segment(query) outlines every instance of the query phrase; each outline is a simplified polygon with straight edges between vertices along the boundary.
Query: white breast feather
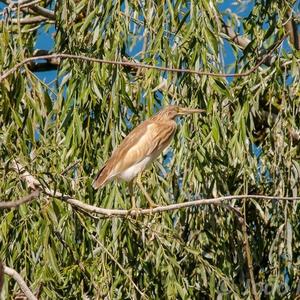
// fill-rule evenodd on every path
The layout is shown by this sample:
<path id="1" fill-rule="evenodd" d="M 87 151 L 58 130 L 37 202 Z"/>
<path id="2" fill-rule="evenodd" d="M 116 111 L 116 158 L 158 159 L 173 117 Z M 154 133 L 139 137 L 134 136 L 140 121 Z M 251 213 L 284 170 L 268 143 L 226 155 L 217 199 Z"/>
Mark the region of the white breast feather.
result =
<path id="1" fill-rule="evenodd" d="M 128 182 L 132 180 L 134 178 L 148 166 L 153 160 L 153 158 L 149 156 L 148 156 L 138 163 L 134 165 L 117 175 L 118 178 L 124 180 Z"/>

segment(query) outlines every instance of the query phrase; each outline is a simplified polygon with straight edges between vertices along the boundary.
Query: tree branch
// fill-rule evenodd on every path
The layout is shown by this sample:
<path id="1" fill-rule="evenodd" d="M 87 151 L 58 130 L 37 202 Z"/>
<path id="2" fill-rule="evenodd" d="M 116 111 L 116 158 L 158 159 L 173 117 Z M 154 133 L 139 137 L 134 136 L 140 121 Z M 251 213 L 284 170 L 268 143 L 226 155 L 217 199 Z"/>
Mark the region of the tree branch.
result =
<path id="1" fill-rule="evenodd" d="M 171 72 L 180 73 L 186 73 L 198 75 L 203 75 L 217 77 L 245 77 L 256 71 L 264 62 L 275 50 L 281 43 L 285 39 L 286 35 L 279 40 L 279 41 L 275 43 L 271 50 L 266 54 L 263 57 L 256 65 L 249 70 L 245 72 L 237 73 L 228 73 L 230 74 L 222 73 L 216 73 L 205 71 L 199 71 L 191 69 L 184 69 L 164 67 L 149 65 L 150 64 L 128 62 L 120 61 L 115 61 L 103 59 L 99 59 L 80 55 L 64 54 L 60 53 L 42 56 L 30 57 L 17 64 L 12 68 L 3 73 L 0 77 L 0 83 L 7 77 L 23 66 L 34 61 L 44 59 L 64 59 L 66 58 L 75 59 L 93 62 L 114 65 L 123 66 L 127 66 L 138 69 L 140 68 L 149 69 L 154 69 L 154 70 Z"/>
<path id="2" fill-rule="evenodd" d="M 45 8 L 37 5 L 33 5 L 29 6 L 32 11 L 39 15 L 51 20 L 55 20 L 55 13 L 51 10 Z"/>
<path id="3" fill-rule="evenodd" d="M 247 38 L 239 35 L 229 26 L 223 21 L 222 20 L 222 25 L 221 30 L 224 34 L 228 36 L 230 40 L 243 49 L 246 48 L 251 41 Z"/>
<path id="4" fill-rule="evenodd" d="M 1 2 L 7 5 L 12 9 L 15 7 L 25 12 L 27 12 L 26 9 L 29 8 L 29 12 L 32 13 L 37 14 L 40 16 L 42 16 L 47 19 L 54 20 L 55 20 L 55 13 L 51 10 L 50 10 L 38 5 L 36 5 L 37 2 L 41 2 L 39 1 L 32 1 L 32 3 L 29 2 L 31 1 L 22 1 L 14 2 L 10 0 L 0 0 L 0 2 Z"/>
<path id="5" fill-rule="evenodd" d="M 223 202 L 228 200 L 239 199 L 253 199 L 276 200 L 295 201 L 300 200 L 300 197 L 289 197 L 258 195 L 240 195 L 224 196 L 216 198 L 201 199 L 197 200 L 180 203 L 172 204 L 164 206 L 160 206 L 152 209 L 152 208 L 132 210 L 116 209 L 108 209 L 95 206 L 82 202 L 74 198 L 69 195 L 66 195 L 48 188 L 43 188 L 39 181 L 26 171 L 22 165 L 16 162 L 12 165 L 16 172 L 21 172 L 20 177 L 23 180 L 31 187 L 36 190 L 40 189 L 40 191 L 51 197 L 64 201 L 72 206 L 80 209 L 87 212 L 96 214 L 108 217 L 124 217 L 142 215 L 147 215 L 160 213 L 168 211 L 172 211 L 186 208 L 195 207 L 203 205 L 213 204 L 217 205 Z"/>
<path id="6" fill-rule="evenodd" d="M 215 198 L 201 199 L 186 202 L 167 205 L 154 208 L 140 209 L 136 210 L 110 209 L 102 208 L 84 203 L 67 195 L 62 195 L 61 193 L 50 190 L 45 190 L 45 193 L 49 196 L 60 199 L 73 206 L 89 212 L 110 217 L 114 216 L 119 217 L 133 216 L 140 215 L 147 215 L 160 213 L 168 211 L 168 212 L 186 208 L 197 207 L 203 205 L 213 204 L 217 205 L 223 202 L 228 200 L 247 199 L 253 199 L 276 200 L 287 200 L 296 201 L 300 200 L 300 197 L 282 197 L 259 195 L 236 195 L 219 197 Z"/>
<path id="7" fill-rule="evenodd" d="M 27 299 L 32 300 L 37 300 L 36 296 L 33 294 L 20 274 L 13 269 L 6 266 L 4 266 L 4 274 L 5 274 L 11 277 L 15 280 L 16 280 L 21 289 L 27 298 Z"/>
<path id="8" fill-rule="evenodd" d="M 249 45 L 251 41 L 249 39 L 238 34 L 229 26 L 223 21 L 222 20 L 222 25 L 221 30 L 224 34 L 228 36 L 229 40 L 231 40 L 231 41 L 242 49 L 244 49 Z M 273 60 L 274 60 L 274 56 L 268 55 L 270 56 L 267 56 L 263 63 L 268 66 L 270 66 L 271 65 Z M 285 36 L 286 37 L 288 34 L 285 35 Z"/>
<path id="9" fill-rule="evenodd" d="M 12 164 L 12 168 L 19 174 L 21 179 L 26 182 L 29 187 L 34 190 L 38 189 L 39 185 L 40 187 L 40 182 L 36 179 L 28 172 L 25 169 L 21 164 L 15 161 L 13 161 Z"/>
<path id="10" fill-rule="evenodd" d="M 284 26 L 286 31 L 289 35 L 290 42 L 294 47 L 296 50 L 300 50 L 300 38 L 297 25 L 293 17 L 292 10 L 290 10 L 289 13 L 290 15 Z"/>
<path id="11" fill-rule="evenodd" d="M 13 24 L 19 24 L 19 23 L 23 25 L 28 24 L 34 24 L 46 21 L 48 21 L 48 19 L 42 16 L 37 16 L 33 17 L 24 18 L 16 19 L 18 18 L 10 19 L 9 18 L 9 22 L 11 22 Z M 5 23 L 1 19 L 0 23 L 1 25 Z"/>
<path id="12" fill-rule="evenodd" d="M 39 190 L 34 190 L 33 192 L 28 195 L 21 198 L 15 201 L 1 201 L 0 204 L 0 209 L 5 209 L 9 208 L 9 209 L 13 208 L 17 208 L 19 206 L 23 204 L 32 202 L 33 200 L 39 196 L 40 192 Z"/>

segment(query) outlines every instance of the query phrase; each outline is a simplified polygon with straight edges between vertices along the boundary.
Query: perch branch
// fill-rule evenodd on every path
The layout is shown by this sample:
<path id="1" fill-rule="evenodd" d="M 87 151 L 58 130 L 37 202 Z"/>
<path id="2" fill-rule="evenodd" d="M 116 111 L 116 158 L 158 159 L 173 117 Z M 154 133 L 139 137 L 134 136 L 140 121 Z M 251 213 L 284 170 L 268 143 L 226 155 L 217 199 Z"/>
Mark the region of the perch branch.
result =
<path id="1" fill-rule="evenodd" d="M 137 210 L 111 209 L 102 208 L 84 203 L 80 201 L 69 196 L 63 195 L 60 193 L 49 190 L 46 190 L 45 193 L 49 196 L 62 200 L 73 206 L 89 212 L 110 217 L 114 216 L 119 217 L 133 216 L 140 215 L 147 215 L 160 213 L 168 211 L 173 211 L 181 209 L 195 207 L 203 205 L 213 204 L 217 205 L 223 202 L 228 200 L 239 199 L 253 199 L 276 200 L 300 200 L 300 197 L 281 197 L 258 195 L 240 195 L 226 196 L 214 198 L 202 199 L 198 199 L 198 200 L 161 206 L 151 209 L 150 208 Z"/>
<path id="2" fill-rule="evenodd" d="M 38 190 L 51 197 L 58 199 L 67 203 L 74 207 L 78 208 L 84 211 L 108 217 L 124 217 L 142 215 L 147 215 L 160 213 L 168 211 L 172 211 L 186 208 L 195 207 L 203 205 L 213 204 L 217 205 L 223 202 L 228 200 L 239 199 L 253 199 L 274 200 L 295 201 L 300 200 L 300 197 L 289 197 L 258 195 L 236 195 L 224 196 L 215 198 L 201 199 L 181 203 L 177 203 L 158 207 L 152 209 L 149 208 L 137 210 L 115 209 L 111 209 L 103 208 L 85 203 L 72 197 L 42 186 L 37 179 L 27 172 L 21 164 L 14 162 L 13 167 L 16 172 L 20 173 L 20 178 L 26 182 L 29 186 L 35 190 Z"/>

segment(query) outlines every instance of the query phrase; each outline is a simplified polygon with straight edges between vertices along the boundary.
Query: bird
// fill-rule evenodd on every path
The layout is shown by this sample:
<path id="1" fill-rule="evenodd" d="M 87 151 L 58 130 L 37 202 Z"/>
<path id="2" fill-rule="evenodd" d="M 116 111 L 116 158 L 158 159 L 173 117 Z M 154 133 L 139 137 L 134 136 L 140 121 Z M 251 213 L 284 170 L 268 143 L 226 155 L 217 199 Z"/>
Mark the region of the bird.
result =
<path id="1" fill-rule="evenodd" d="M 132 209 L 136 209 L 135 199 L 133 195 L 133 180 L 137 177 L 136 181 L 149 203 L 150 209 L 157 206 L 153 201 L 143 186 L 141 180 L 141 175 L 144 170 L 169 146 L 176 131 L 177 125 L 175 120 L 177 116 L 206 112 L 202 109 L 185 108 L 175 105 L 168 105 L 157 113 L 134 128 L 123 140 L 112 153 L 110 157 L 101 168 L 93 182 L 93 188 L 96 189 L 102 188 L 107 184 L 115 179 L 119 181 L 123 180 L 129 183 L 129 189 L 131 197 Z"/>

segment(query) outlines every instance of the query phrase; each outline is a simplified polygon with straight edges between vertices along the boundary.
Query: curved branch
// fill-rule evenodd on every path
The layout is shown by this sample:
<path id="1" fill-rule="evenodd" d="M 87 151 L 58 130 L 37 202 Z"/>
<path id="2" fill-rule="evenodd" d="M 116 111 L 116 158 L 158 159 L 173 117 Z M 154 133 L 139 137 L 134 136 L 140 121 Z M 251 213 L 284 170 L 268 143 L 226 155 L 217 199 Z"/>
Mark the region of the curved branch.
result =
<path id="1" fill-rule="evenodd" d="M 132 210 L 116 209 L 108 209 L 95 206 L 84 203 L 78 200 L 66 195 L 62 195 L 61 193 L 49 190 L 45 190 L 45 193 L 49 196 L 62 200 L 73 206 L 89 212 L 110 217 L 114 216 L 119 217 L 133 216 L 140 215 L 147 215 L 173 211 L 186 208 L 197 207 L 203 205 L 213 204 L 218 205 L 227 200 L 248 199 L 278 200 L 292 201 L 296 201 L 300 200 L 300 197 L 282 197 L 259 195 L 233 195 L 214 198 L 202 199 L 180 203 L 173 204 L 152 208 Z"/>
<path id="2" fill-rule="evenodd" d="M 229 200 L 238 199 L 253 199 L 274 200 L 278 200 L 293 201 L 300 200 L 300 197 L 289 197 L 258 195 L 236 195 L 224 196 L 216 198 L 200 199 L 181 203 L 177 203 L 158 207 L 152 209 L 152 208 L 132 210 L 116 209 L 109 209 L 91 205 L 80 201 L 72 197 L 50 189 L 48 188 L 43 188 L 39 181 L 26 171 L 22 165 L 14 161 L 13 167 L 16 171 L 21 173 L 21 179 L 27 182 L 28 185 L 36 190 L 40 188 L 42 192 L 49 196 L 63 201 L 69 204 L 74 207 L 78 208 L 84 211 L 108 217 L 116 216 L 117 217 L 123 217 L 140 215 L 144 215 L 155 214 L 164 212 L 177 210 L 185 208 L 195 207 L 203 205 L 214 204 L 220 204 L 225 201 Z"/>
<path id="3" fill-rule="evenodd" d="M 37 300 L 36 296 L 33 294 L 20 274 L 13 269 L 6 266 L 4 266 L 4 274 L 5 274 L 11 277 L 15 280 L 16 280 L 21 289 L 27 298 L 27 299 L 32 300 Z"/>
<path id="4" fill-rule="evenodd" d="M 223 33 L 228 36 L 230 40 L 243 49 L 247 47 L 250 42 L 250 40 L 249 39 L 238 34 L 229 26 L 223 21 L 222 20 L 222 25 L 221 29 L 222 33 Z"/>
<path id="5" fill-rule="evenodd" d="M 275 50 L 281 43 L 285 39 L 286 35 L 279 40 L 279 41 L 275 43 L 271 50 L 253 67 L 249 70 L 245 72 L 237 73 L 228 73 L 230 74 L 222 73 L 216 73 L 205 71 L 199 71 L 191 69 L 184 69 L 164 67 L 149 65 L 150 64 L 128 62 L 120 61 L 115 61 L 103 59 L 99 59 L 85 56 L 81 55 L 63 54 L 58 53 L 49 55 L 42 56 L 30 57 L 17 64 L 12 68 L 3 73 L 0 77 L 0 83 L 7 77 L 23 66 L 34 61 L 44 59 L 56 59 L 60 58 L 63 59 L 68 58 L 94 62 L 99 63 L 114 65 L 123 66 L 127 66 L 138 69 L 142 68 L 147 69 L 152 69 L 160 71 L 164 71 L 178 73 L 186 73 L 198 75 L 204 75 L 216 77 L 245 77 L 249 75 L 258 69 L 264 62 Z"/>
<path id="6" fill-rule="evenodd" d="M 51 20 L 55 20 L 55 13 L 51 10 L 45 8 L 37 5 L 33 5 L 29 6 L 32 11 L 39 15 Z"/>
<path id="7" fill-rule="evenodd" d="M 10 0 L 0 0 L 0 1 L 8 6 L 12 9 L 14 9 L 14 10 L 18 8 L 25 12 L 26 12 L 26 9 L 29 8 L 29 12 L 32 13 L 36 14 L 45 18 L 46 19 L 55 20 L 55 14 L 53 11 L 38 5 L 36 4 L 41 1 L 31 1 L 33 2 L 27 1 L 22 1 L 14 2 Z"/>
<path id="8" fill-rule="evenodd" d="M 227 36 L 228 36 L 228 39 L 232 41 L 235 45 L 239 46 L 241 49 L 245 49 L 250 43 L 251 41 L 247 38 L 238 34 L 229 26 L 223 21 L 222 22 L 221 32 Z M 263 63 L 268 66 L 271 66 L 273 61 L 274 61 L 274 56 L 268 55 L 264 61 Z M 288 36 L 288 34 L 284 35 L 287 36 Z M 262 53 L 261 54 L 264 52 L 262 51 L 261 50 Z"/>
<path id="9" fill-rule="evenodd" d="M 12 168 L 19 174 L 21 179 L 26 182 L 29 187 L 34 190 L 37 190 L 40 185 L 40 182 L 35 178 L 28 172 L 25 169 L 21 164 L 15 161 L 13 161 L 12 164 Z"/>
<path id="10" fill-rule="evenodd" d="M 39 190 L 34 190 L 32 193 L 19 199 L 15 201 L 1 201 L 0 204 L 0 209 L 15 208 L 23 204 L 32 202 L 33 200 L 39 196 L 40 192 Z"/>

